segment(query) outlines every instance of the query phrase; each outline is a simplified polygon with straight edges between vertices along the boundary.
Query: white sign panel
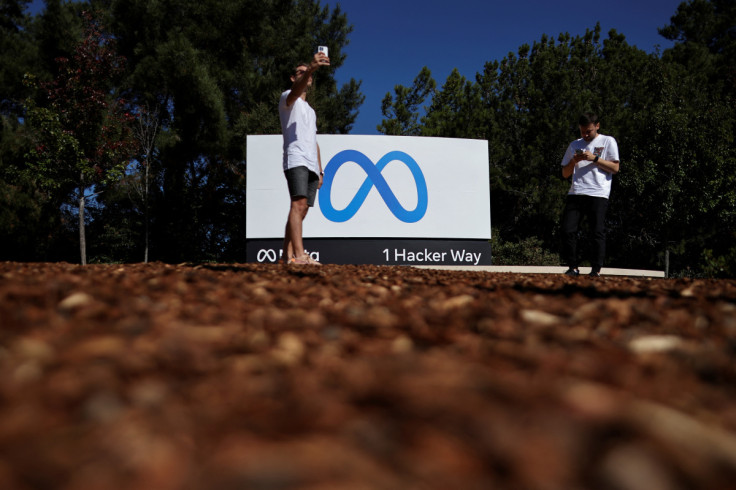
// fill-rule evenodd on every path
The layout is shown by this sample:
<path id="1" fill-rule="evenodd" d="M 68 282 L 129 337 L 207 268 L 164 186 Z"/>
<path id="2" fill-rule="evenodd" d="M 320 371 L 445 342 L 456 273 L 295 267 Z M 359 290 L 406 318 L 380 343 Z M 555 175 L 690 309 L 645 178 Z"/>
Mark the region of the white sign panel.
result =
<path id="1" fill-rule="evenodd" d="M 487 142 L 483 140 L 413 137 L 350 135 L 317 135 L 325 177 L 314 207 L 309 212 L 304 223 L 303 238 L 368 238 L 491 239 L 490 199 Z M 247 186 L 246 239 L 282 238 L 289 208 L 289 196 L 282 165 L 282 135 L 247 136 Z"/>

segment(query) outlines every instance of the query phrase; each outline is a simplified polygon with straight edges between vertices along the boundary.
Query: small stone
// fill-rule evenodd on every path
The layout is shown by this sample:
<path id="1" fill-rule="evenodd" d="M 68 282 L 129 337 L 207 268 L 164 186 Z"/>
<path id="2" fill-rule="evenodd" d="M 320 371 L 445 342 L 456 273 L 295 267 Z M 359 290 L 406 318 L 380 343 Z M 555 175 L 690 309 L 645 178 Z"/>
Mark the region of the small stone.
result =
<path id="1" fill-rule="evenodd" d="M 32 338 L 24 337 L 17 342 L 14 347 L 14 350 L 17 355 L 24 359 L 34 361 L 43 364 L 51 362 L 55 355 L 54 349 L 46 342 Z"/>
<path id="2" fill-rule="evenodd" d="M 525 322 L 531 323 L 542 326 L 550 326 L 555 325 L 561 322 L 561 318 L 555 315 L 545 312 L 538 310 L 522 310 L 520 314 L 521 315 L 521 319 Z"/>
<path id="3" fill-rule="evenodd" d="M 276 348 L 273 353 L 274 357 L 285 364 L 290 365 L 295 365 L 301 361 L 305 353 L 306 349 L 302 341 L 293 333 L 288 332 L 281 335 L 278 339 Z"/>
<path id="4" fill-rule="evenodd" d="M 82 292 L 77 292 L 67 297 L 60 302 L 58 306 L 61 310 L 68 311 L 91 304 L 94 300 L 93 297 L 86 293 Z"/>
<path id="5" fill-rule="evenodd" d="M 446 311 L 457 309 L 465 307 L 474 301 L 474 297 L 470 295 L 460 295 L 448 299 L 443 302 L 440 307 L 441 310 Z"/>
<path id="6" fill-rule="evenodd" d="M 409 337 L 405 335 L 401 335 L 395 339 L 392 343 L 392 352 L 399 354 L 407 353 L 412 351 L 414 346 L 413 341 Z"/>
<path id="7" fill-rule="evenodd" d="M 629 342 L 629 348 L 636 353 L 641 354 L 657 352 L 664 352 L 675 349 L 683 345 L 683 341 L 680 337 L 669 335 L 649 335 L 640 337 Z"/>

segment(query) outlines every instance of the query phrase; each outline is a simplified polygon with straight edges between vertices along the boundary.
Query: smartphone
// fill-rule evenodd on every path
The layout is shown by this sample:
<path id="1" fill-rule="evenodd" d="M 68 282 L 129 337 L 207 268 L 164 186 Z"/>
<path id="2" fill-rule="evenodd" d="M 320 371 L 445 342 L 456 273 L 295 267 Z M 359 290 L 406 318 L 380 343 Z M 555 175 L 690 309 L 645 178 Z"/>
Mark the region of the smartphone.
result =
<path id="1" fill-rule="evenodd" d="M 583 152 L 583 150 L 581 149 L 576 149 L 575 152 L 575 154 L 582 154 Z"/>
<path id="2" fill-rule="evenodd" d="M 324 57 L 329 57 L 328 52 L 328 47 L 326 46 L 319 46 L 317 47 L 317 51 L 318 53 L 322 53 L 326 56 Z"/>

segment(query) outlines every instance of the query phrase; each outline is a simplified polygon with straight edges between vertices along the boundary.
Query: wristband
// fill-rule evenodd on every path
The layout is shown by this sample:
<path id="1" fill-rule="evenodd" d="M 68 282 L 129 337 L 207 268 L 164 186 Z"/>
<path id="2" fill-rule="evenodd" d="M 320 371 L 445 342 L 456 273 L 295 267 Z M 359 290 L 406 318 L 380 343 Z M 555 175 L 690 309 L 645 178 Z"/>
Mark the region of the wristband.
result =
<path id="1" fill-rule="evenodd" d="M 597 163 L 599 159 L 599 156 L 596 156 L 593 161 L 593 163 Z"/>

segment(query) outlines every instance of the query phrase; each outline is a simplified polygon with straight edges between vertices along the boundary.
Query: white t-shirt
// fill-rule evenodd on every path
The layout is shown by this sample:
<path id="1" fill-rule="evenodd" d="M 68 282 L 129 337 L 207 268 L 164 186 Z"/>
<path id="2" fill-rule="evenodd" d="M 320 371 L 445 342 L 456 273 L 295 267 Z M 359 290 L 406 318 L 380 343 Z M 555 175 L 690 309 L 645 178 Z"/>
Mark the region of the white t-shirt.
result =
<path id="1" fill-rule="evenodd" d="M 286 100 L 291 90 L 287 90 L 281 94 L 279 105 L 279 114 L 284 142 L 283 147 L 283 170 L 300 166 L 305 166 L 313 172 L 319 175 L 319 169 L 316 132 L 316 114 L 309 104 L 300 97 L 293 103 L 291 107 L 287 107 Z"/>
<path id="2" fill-rule="evenodd" d="M 574 168 L 572 183 L 568 194 L 609 198 L 611 189 L 612 174 L 601 169 L 591 161 L 580 161 Z M 617 143 L 613 137 L 599 134 L 589 143 L 581 138 L 573 141 L 568 147 L 562 161 L 562 166 L 567 165 L 573 157 L 577 149 L 590 151 L 604 160 L 619 162 L 619 153 Z"/>

